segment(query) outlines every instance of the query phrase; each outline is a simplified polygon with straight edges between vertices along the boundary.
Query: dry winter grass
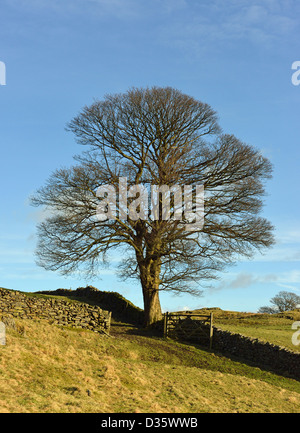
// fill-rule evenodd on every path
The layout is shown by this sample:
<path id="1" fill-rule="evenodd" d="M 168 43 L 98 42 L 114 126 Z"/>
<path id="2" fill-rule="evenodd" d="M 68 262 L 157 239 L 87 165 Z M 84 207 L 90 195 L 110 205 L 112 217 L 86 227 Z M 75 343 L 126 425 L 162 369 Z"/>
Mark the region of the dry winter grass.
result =
<path id="1" fill-rule="evenodd" d="M 191 412 L 300 412 L 300 385 L 298 381 L 282 377 L 249 365 L 220 356 L 202 349 L 157 337 L 152 337 L 133 328 L 119 325 L 112 327 L 112 337 L 103 337 L 90 331 L 64 329 L 42 322 L 19 320 L 17 330 L 7 329 L 7 346 L 0 346 L 0 412 L 78 412 L 82 413 L 95 412 L 147 412 L 176 413 Z"/>

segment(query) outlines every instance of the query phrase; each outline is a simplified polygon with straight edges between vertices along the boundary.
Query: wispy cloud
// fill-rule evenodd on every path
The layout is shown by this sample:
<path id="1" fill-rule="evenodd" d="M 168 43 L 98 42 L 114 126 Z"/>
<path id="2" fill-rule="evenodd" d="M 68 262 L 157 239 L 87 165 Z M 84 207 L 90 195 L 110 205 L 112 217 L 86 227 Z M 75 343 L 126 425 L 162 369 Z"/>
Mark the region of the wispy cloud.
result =
<path id="1" fill-rule="evenodd" d="M 299 243 L 300 245 L 300 221 L 298 222 L 293 224 L 289 222 L 287 222 L 285 227 L 277 230 L 277 234 L 276 238 L 278 244 L 294 244 Z"/>
<path id="2" fill-rule="evenodd" d="M 292 221 L 286 220 L 284 225 L 280 227 L 276 226 L 275 235 L 275 245 L 269 249 L 266 250 L 261 253 L 255 253 L 251 261 L 254 262 L 267 262 L 271 263 L 280 262 L 300 262 L 300 221 L 294 220 Z M 238 263 L 249 262 L 249 258 L 241 257 Z"/>
<path id="3" fill-rule="evenodd" d="M 235 290 L 242 289 L 246 289 L 251 286 L 261 284 L 259 285 L 268 284 L 272 283 L 277 286 L 285 288 L 294 291 L 299 291 L 300 279 L 300 270 L 296 269 L 288 271 L 284 271 L 277 273 L 268 273 L 268 274 L 248 272 L 231 273 L 227 278 L 222 279 L 221 283 L 214 287 L 210 288 L 209 292 L 211 293 L 218 292 L 225 289 L 231 289 Z"/>
<path id="4" fill-rule="evenodd" d="M 275 246 L 264 254 L 256 254 L 253 258 L 252 262 L 300 262 L 300 245 L 291 246 L 287 245 L 277 246 Z M 240 260 L 240 262 L 247 261 L 249 260 L 245 258 Z"/>
<path id="5" fill-rule="evenodd" d="M 32 251 L 27 251 L 21 248 L 15 248 L 13 249 L 7 250 L 1 249 L 0 252 L 0 260 L 1 264 L 8 264 L 6 265 L 13 264 L 19 264 L 23 263 L 33 264 L 34 262 L 34 256 Z"/>
<path id="6" fill-rule="evenodd" d="M 295 287 L 294 285 L 290 285 L 279 283 L 277 283 L 278 286 L 283 288 L 289 291 L 298 292 L 300 292 L 299 288 Z"/>
<path id="7" fill-rule="evenodd" d="M 243 272 L 239 274 L 236 277 L 228 283 L 227 284 L 227 288 L 232 288 L 232 289 L 249 287 L 250 286 L 255 283 L 256 283 L 258 278 L 252 274 L 248 273 L 243 273 Z"/>
<path id="8" fill-rule="evenodd" d="M 229 0 L 225 2 L 220 0 L 206 2 L 197 2 L 187 8 L 186 13 L 170 22 L 161 29 L 161 35 L 165 43 L 196 53 L 213 48 L 234 45 L 238 42 L 249 42 L 254 45 L 264 47 L 273 46 L 288 38 L 293 42 L 295 33 L 299 27 L 300 4 L 294 0 L 287 2 L 280 0 L 276 1 L 262 0 L 252 2 L 241 0 Z"/>
<path id="9" fill-rule="evenodd" d="M 12 7 L 34 12 L 47 11 L 51 13 L 54 13 L 59 16 L 76 15 L 100 17 L 112 17 L 120 19 L 124 19 L 141 18 L 145 9 L 144 3 L 139 0 L 63 0 L 65 1 L 57 0 L 6 0 L 6 4 Z"/>

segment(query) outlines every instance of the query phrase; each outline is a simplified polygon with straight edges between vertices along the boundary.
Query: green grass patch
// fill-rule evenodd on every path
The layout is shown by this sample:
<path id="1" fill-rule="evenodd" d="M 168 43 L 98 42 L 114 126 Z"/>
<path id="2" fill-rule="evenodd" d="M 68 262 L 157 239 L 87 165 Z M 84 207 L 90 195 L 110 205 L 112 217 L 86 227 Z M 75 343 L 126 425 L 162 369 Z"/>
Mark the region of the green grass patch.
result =
<path id="1" fill-rule="evenodd" d="M 300 351 L 300 345 L 295 346 L 292 342 L 292 337 L 295 331 L 292 328 L 292 324 L 297 321 L 300 321 L 300 312 L 297 310 L 272 315 L 268 314 L 264 314 L 244 313 L 232 311 L 225 311 L 218 309 L 213 309 L 214 325 L 220 328 L 234 333 L 238 333 L 249 337 L 256 338 L 277 345 L 285 347 L 290 350 L 295 352 Z M 206 309 L 196 311 L 209 313 L 212 310 Z"/>

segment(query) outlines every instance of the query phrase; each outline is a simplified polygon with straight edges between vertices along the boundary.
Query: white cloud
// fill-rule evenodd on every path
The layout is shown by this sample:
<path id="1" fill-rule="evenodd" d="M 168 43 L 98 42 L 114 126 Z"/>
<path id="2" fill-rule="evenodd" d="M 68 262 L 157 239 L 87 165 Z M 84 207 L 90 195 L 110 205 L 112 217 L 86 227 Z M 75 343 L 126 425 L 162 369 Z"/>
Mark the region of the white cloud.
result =
<path id="1" fill-rule="evenodd" d="M 273 46 L 288 38 L 292 44 L 295 32 L 299 29 L 299 23 L 297 17 L 297 11 L 300 12 L 300 7 L 298 3 L 292 2 L 290 3 L 281 1 L 275 2 L 264 0 L 256 1 L 252 2 L 240 0 L 231 0 L 225 1 L 216 0 L 211 2 L 198 2 L 195 7 L 190 6 L 186 9 L 188 13 L 161 28 L 161 35 L 165 43 L 196 53 L 211 49 L 211 44 L 215 47 L 220 47 L 228 46 L 232 43 L 247 41 L 255 45 L 259 45 L 262 47 Z"/>
<path id="2" fill-rule="evenodd" d="M 277 236 L 276 236 L 278 244 L 291 244 L 300 243 L 300 222 L 294 227 L 289 227 L 292 225 L 291 224 L 287 222 L 286 226 L 290 228 L 287 228 L 277 230 Z"/>
<path id="3" fill-rule="evenodd" d="M 6 265 L 13 264 L 30 263 L 33 264 L 34 262 L 34 255 L 32 251 L 28 251 L 21 249 L 15 248 L 17 249 L 11 249 L 9 250 L 5 249 L 1 249 L 0 252 L 0 260 L 1 264 L 8 264 Z"/>
<path id="4" fill-rule="evenodd" d="M 283 288 L 289 290 L 289 291 L 300 292 L 299 288 L 298 290 L 295 286 L 279 283 L 277 283 L 278 286 Z"/>
<path id="5" fill-rule="evenodd" d="M 279 247 L 275 246 L 264 254 L 260 254 L 258 253 L 253 257 L 252 261 L 255 262 L 296 262 L 300 261 L 300 245 L 292 247 L 286 246 Z M 239 260 L 240 262 L 247 261 L 248 263 L 248 259 L 243 259 Z"/>
<path id="6" fill-rule="evenodd" d="M 22 9 L 36 12 L 43 11 L 47 11 L 55 14 L 59 16 L 70 16 L 71 14 L 80 15 L 91 15 L 98 17 L 103 17 L 112 16 L 116 18 L 123 19 L 138 18 L 142 16 L 144 9 L 144 3 L 137 0 L 63 0 L 65 1 L 57 0 L 6 0 L 6 3 L 10 6 L 18 9 Z"/>
<path id="7" fill-rule="evenodd" d="M 278 282 L 283 283 L 290 283 L 299 284 L 300 282 L 300 270 L 296 269 L 294 270 L 292 270 L 279 273 L 278 278 Z"/>
<path id="8" fill-rule="evenodd" d="M 241 288 L 248 287 L 253 284 L 257 281 L 257 276 L 256 278 L 253 274 L 247 273 L 241 272 L 243 273 L 238 274 L 235 279 L 234 279 L 230 282 L 227 285 L 228 288 L 233 288 L 233 289 L 237 288 Z"/>
<path id="9" fill-rule="evenodd" d="M 221 281 L 218 285 L 209 289 L 210 293 L 218 292 L 225 289 L 231 289 L 235 290 L 242 289 L 246 289 L 249 287 L 254 285 L 273 284 L 279 287 L 282 287 L 294 291 L 300 290 L 298 286 L 300 283 L 300 270 L 296 269 L 292 269 L 294 270 L 268 273 L 241 272 L 237 273 L 227 273 L 225 277 Z"/>
<path id="10" fill-rule="evenodd" d="M 264 251 L 262 254 L 258 252 L 252 258 L 251 262 L 267 262 L 271 263 L 276 262 L 300 262 L 300 221 L 294 221 L 286 221 L 285 225 L 281 227 L 276 226 L 275 237 L 276 242 L 274 246 Z M 242 257 L 237 261 L 240 263 L 249 262 L 248 258 Z"/>

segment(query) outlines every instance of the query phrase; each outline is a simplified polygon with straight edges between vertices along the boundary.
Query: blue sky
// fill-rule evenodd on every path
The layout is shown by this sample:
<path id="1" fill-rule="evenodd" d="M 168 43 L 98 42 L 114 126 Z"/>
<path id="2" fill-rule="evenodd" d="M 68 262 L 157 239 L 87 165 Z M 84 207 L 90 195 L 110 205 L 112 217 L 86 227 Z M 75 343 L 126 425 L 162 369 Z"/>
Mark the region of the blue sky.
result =
<path id="1" fill-rule="evenodd" d="M 74 155 L 83 151 L 70 133 L 65 131 L 65 126 L 82 108 L 109 93 L 125 92 L 131 87 L 170 86 L 211 105 L 218 113 L 223 130 L 260 149 L 274 164 L 273 179 L 268 182 L 263 214 L 275 225 L 276 245 L 262 256 L 257 254 L 252 261 L 242 260 L 223 274 L 210 290 L 206 290 L 203 297 L 161 295 L 162 309 L 170 311 L 183 308 L 218 307 L 229 310 L 255 311 L 282 289 L 300 294 L 300 217 L 299 195 L 300 87 L 292 84 L 292 63 L 300 60 L 300 2 L 296 0 L 226 0 L 76 0 L 1 0 L 0 19 L 0 60 L 6 64 L 6 85 L 0 85 L 1 176 L 0 251 L 0 286 L 25 291 L 52 290 L 62 287 L 74 289 L 89 283 L 101 290 L 118 291 L 137 305 L 142 306 L 141 288 L 130 281 L 120 282 L 114 274 L 114 266 L 104 271 L 94 280 L 79 280 L 75 276 L 66 278 L 36 266 L 34 254 L 36 243 L 36 223 L 42 219 L 41 211 L 30 206 L 28 197 L 41 186 L 55 169 L 72 164 Z"/>

